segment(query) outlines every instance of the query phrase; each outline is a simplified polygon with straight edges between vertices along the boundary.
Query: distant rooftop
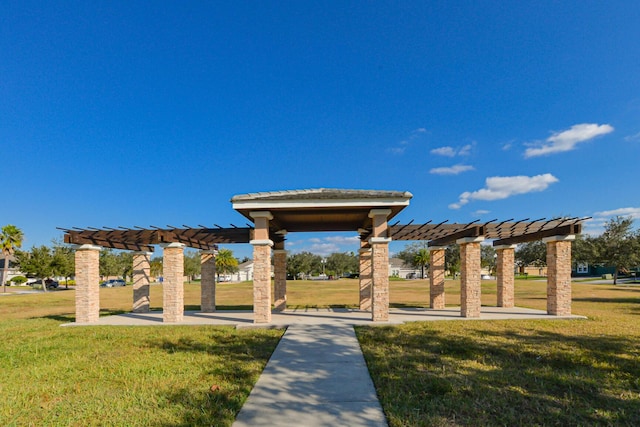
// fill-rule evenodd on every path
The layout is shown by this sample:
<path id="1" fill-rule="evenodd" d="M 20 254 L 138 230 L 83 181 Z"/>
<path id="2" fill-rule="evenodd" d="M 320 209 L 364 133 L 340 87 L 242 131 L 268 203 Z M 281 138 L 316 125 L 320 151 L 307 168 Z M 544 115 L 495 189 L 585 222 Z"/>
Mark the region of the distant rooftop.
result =
<path id="1" fill-rule="evenodd" d="M 407 191 L 364 190 L 350 189 L 338 189 L 321 188 L 317 189 L 287 190 L 281 191 L 261 192 L 238 195 L 232 197 L 231 202 L 252 201 L 265 201 L 313 199 L 314 200 L 333 200 L 366 199 L 397 198 L 410 199 L 414 196 Z"/>

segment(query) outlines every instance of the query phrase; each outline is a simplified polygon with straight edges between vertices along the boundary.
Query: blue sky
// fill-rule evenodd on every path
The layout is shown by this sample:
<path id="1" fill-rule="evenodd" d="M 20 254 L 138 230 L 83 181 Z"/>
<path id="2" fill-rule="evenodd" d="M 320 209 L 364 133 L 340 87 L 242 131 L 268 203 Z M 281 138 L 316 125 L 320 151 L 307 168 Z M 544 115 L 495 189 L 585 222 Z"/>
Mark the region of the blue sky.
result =
<path id="1" fill-rule="evenodd" d="M 616 214 L 640 216 L 638 174 L 640 170 L 640 6 L 637 1 L 552 1 L 358 2 L 341 1 L 207 2 L 111 2 L 5 0 L 0 3 L 0 142 L 2 197 L 0 224 L 15 224 L 25 232 L 25 247 L 47 243 L 63 234 L 54 227 L 245 224 L 228 202 L 234 194 L 315 187 L 412 191 L 412 203 L 397 219 L 407 222 L 538 218 L 562 215 L 595 217 L 587 227 L 595 232 L 606 218 Z M 353 234 L 289 235 L 289 249 L 322 252 L 357 250 Z M 250 255 L 251 247 L 231 246 L 238 255 Z"/>

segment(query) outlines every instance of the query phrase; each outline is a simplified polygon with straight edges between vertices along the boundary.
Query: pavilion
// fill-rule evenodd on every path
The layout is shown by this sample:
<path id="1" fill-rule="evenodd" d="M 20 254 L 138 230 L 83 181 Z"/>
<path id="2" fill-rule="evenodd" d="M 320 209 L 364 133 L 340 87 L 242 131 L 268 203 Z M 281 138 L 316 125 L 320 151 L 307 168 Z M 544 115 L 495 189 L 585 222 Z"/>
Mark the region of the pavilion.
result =
<path id="1" fill-rule="evenodd" d="M 133 313 L 149 312 L 150 258 L 156 245 L 163 247 L 163 323 L 180 323 L 184 314 L 183 261 L 184 247 L 201 249 L 201 311 L 207 313 L 216 311 L 215 258 L 219 244 L 248 243 L 253 245 L 254 276 L 253 281 L 253 323 L 270 323 L 272 311 L 286 311 L 286 235 L 291 232 L 354 231 L 360 235 L 359 309 L 370 312 L 372 322 L 386 322 L 389 318 L 388 244 L 393 240 L 427 241 L 431 257 L 429 302 L 432 309 L 445 308 L 445 248 L 452 243 L 460 245 L 461 281 L 461 316 L 469 318 L 479 317 L 481 304 L 480 245 L 483 240 L 491 239 L 497 254 L 497 306 L 514 307 L 514 256 L 516 244 L 541 240 L 547 245 L 547 314 L 567 317 L 571 312 L 571 242 L 580 231 L 585 218 L 563 218 L 534 220 L 473 222 L 467 224 L 428 221 L 424 223 L 390 224 L 391 220 L 409 205 L 412 193 L 400 191 L 326 189 L 312 189 L 254 193 L 233 196 L 232 207 L 252 223 L 244 227 L 189 227 L 111 228 L 63 229 L 65 242 L 76 246 L 76 323 L 94 323 L 99 318 L 99 252 L 104 247 L 133 251 Z M 272 293 L 272 254 L 274 284 Z"/>

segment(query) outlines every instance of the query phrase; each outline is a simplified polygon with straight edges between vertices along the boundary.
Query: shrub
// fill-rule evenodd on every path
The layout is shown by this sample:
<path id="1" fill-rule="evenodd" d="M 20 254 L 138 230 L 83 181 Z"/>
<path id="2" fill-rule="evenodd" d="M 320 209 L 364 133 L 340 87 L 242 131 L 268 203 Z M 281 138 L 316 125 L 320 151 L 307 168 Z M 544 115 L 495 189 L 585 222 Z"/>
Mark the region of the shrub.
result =
<path id="1" fill-rule="evenodd" d="M 11 279 L 10 282 L 12 282 L 16 285 L 21 285 L 27 282 L 27 278 L 23 276 L 16 276 Z"/>

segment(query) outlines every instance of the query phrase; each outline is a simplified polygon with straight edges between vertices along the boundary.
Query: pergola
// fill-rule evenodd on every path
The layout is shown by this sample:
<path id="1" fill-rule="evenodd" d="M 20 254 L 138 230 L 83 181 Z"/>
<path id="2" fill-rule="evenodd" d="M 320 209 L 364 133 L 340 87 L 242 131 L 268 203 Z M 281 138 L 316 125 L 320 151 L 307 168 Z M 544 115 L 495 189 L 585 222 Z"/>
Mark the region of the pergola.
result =
<path id="1" fill-rule="evenodd" d="M 184 247 L 201 249 L 201 312 L 216 311 L 215 290 L 215 258 L 218 244 L 249 243 L 253 245 L 253 310 L 255 323 L 270 323 L 272 310 L 286 311 L 286 235 L 290 232 L 355 231 L 360 235 L 359 258 L 360 262 L 359 305 L 361 310 L 370 311 L 372 322 L 387 322 L 389 314 L 388 245 L 393 240 L 426 240 L 431 254 L 429 307 L 439 309 L 445 307 L 444 272 L 446 246 L 454 243 L 460 246 L 461 270 L 461 317 L 480 317 L 480 243 L 486 239 L 492 240 L 497 253 L 497 306 L 514 307 L 514 251 L 517 243 L 541 240 L 547 244 L 547 314 L 563 316 L 571 314 L 571 242 L 581 231 L 581 224 L 586 218 L 568 218 L 474 222 L 464 224 L 428 221 L 424 223 L 390 224 L 390 220 L 407 207 L 412 196 L 410 192 L 331 189 L 314 189 L 253 193 L 235 196 L 231 199 L 232 207 L 252 223 L 244 227 L 189 227 L 81 228 L 63 229 L 65 242 L 76 246 L 76 323 L 96 322 L 99 315 L 99 252 L 102 247 L 134 251 L 133 312 L 149 312 L 150 257 L 156 244 L 163 248 L 163 322 L 174 323 L 182 321 L 184 312 L 183 267 Z M 271 293 L 272 255 L 274 286 Z"/>

